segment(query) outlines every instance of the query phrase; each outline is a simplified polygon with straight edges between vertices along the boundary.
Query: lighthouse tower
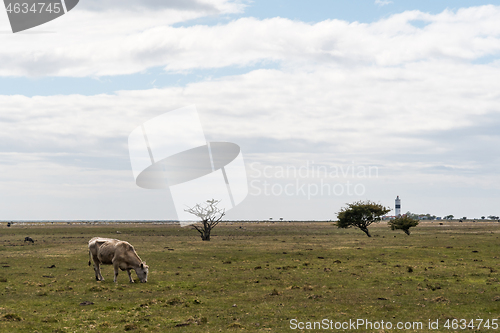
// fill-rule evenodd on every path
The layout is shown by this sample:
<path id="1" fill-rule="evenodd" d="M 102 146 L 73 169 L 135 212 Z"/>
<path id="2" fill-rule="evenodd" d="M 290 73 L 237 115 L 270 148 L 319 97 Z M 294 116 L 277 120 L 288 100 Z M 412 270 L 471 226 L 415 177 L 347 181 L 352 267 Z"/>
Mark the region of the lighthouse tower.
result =
<path id="1" fill-rule="evenodd" d="M 398 195 L 397 198 L 395 200 L 395 216 L 397 217 L 401 215 L 401 201 Z"/>

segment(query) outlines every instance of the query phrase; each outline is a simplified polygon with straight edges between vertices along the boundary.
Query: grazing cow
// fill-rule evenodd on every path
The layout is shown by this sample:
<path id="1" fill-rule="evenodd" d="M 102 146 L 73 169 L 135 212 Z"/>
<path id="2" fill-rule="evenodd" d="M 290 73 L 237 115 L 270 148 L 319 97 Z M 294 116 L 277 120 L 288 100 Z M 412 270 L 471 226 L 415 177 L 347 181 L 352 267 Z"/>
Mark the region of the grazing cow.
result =
<path id="1" fill-rule="evenodd" d="M 24 242 L 28 242 L 26 241 L 33 243 L 34 245 L 34 240 L 30 237 L 25 237 Z"/>
<path id="2" fill-rule="evenodd" d="M 96 281 L 104 281 L 100 269 L 100 264 L 106 264 L 113 265 L 114 269 L 114 282 L 117 283 L 118 269 L 127 270 L 130 282 L 134 282 L 131 276 L 131 269 L 135 270 L 140 282 L 147 283 L 148 267 L 145 262 L 142 261 L 135 251 L 134 247 L 127 242 L 114 239 L 96 237 L 89 240 L 89 257 L 93 258 Z M 89 267 L 91 264 L 90 259 L 89 261 Z"/>

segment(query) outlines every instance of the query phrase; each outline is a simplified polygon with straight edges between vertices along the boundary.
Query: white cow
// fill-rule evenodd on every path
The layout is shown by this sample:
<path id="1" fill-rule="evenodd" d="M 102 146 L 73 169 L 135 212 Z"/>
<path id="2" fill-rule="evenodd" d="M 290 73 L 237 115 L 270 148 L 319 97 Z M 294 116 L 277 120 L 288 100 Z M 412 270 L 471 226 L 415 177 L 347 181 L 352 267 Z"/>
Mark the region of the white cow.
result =
<path id="1" fill-rule="evenodd" d="M 140 282 L 147 283 L 148 267 L 140 258 L 135 251 L 134 247 L 126 241 L 122 241 L 115 239 L 102 238 L 98 237 L 94 237 L 89 242 L 89 257 L 93 259 L 96 278 L 97 281 L 104 281 L 100 269 L 100 264 L 106 264 L 113 265 L 114 269 L 114 282 L 117 283 L 118 269 L 127 270 L 130 282 L 134 282 L 131 276 L 131 269 L 135 270 Z M 91 265 L 90 258 L 89 260 L 89 266 Z"/>

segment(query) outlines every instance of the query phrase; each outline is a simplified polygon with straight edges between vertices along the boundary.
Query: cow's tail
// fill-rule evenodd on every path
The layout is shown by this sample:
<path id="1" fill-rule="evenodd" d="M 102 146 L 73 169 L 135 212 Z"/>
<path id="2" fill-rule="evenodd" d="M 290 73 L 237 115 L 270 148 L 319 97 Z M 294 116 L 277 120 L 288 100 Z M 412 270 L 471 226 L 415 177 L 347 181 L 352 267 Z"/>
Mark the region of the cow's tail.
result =
<path id="1" fill-rule="evenodd" d="M 89 258 L 88 265 L 91 266 L 91 252 L 89 248 Z"/>

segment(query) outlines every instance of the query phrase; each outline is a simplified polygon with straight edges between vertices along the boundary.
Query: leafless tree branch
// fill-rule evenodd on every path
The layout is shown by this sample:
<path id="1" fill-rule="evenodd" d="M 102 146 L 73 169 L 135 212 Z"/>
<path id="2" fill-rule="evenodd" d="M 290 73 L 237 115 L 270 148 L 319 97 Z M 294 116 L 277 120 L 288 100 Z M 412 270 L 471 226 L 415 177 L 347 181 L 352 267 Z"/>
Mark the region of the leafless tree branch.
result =
<path id="1" fill-rule="evenodd" d="M 201 226 L 192 225 L 194 229 L 200 232 L 202 240 L 210 241 L 210 234 L 212 229 L 219 224 L 225 214 L 225 209 L 221 209 L 216 206 L 220 203 L 220 200 L 213 199 L 207 200 L 207 204 L 203 206 L 197 204 L 193 207 L 185 209 L 185 211 L 198 217 L 201 221 L 200 220 Z"/>

